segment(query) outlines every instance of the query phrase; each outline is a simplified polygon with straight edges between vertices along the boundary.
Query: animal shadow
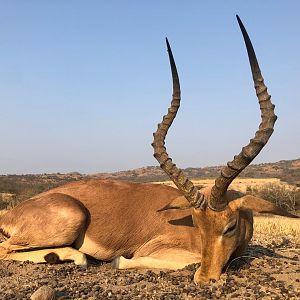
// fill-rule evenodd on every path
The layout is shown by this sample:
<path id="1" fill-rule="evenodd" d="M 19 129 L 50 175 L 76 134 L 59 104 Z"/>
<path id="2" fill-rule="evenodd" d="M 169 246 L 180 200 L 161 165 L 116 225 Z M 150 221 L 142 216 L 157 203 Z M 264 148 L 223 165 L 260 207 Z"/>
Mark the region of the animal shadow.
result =
<path id="1" fill-rule="evenodd" d="M 250 267 L 251 262 L 255 260 L 256 259 L 268 257 L 271 258 L 281 259 L 294 260 L 294 259 L 275 252 L 277 248 L 278 249 L 280 248 L 287 247 L 289 244 L 289 240 L 285 238 L 283 238 L 282 242 L 279 244 L 273 244 L 271 249 L 260 245 L 249 245 L 246 250 L 244 254 L 242 256 L 231 259 L 224 268 L 224 270 L 231 270 L 236 271 L 241 269 L 244 268 Z"/>

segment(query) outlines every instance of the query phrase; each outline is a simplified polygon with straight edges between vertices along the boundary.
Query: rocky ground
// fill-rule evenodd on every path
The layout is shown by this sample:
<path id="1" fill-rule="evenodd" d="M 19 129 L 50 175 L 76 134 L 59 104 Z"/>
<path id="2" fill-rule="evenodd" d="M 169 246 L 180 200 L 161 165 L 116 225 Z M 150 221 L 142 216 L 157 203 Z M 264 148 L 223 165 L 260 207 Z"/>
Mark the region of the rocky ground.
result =
<path id="1" fill-rule="evenodd" d="M 71 263 L 64 263 L 52 265 L 38 265 L 27 262 L 0 261 L 0 299 L 30 299 L 31 295 L 41 286 L 45 285 L 53 288 L 56 293 L 56 299 L 176 299 L 300 299 L 300 245 L 286 238 L 277 237 L 270 240 L 260 236 L 259 239 L 254 239 L 243 257 L 232 262 L 226 269 L 220 280 L 206 285 L 196 286 L 193 282 L 193 276 L 196 266 L 192 265 L 180 271 L 160 271 L 140 270 L 120 271 L 112 269 L 110 264 L 95 261 L 91 261 L 87 269 L 83 269 Z"/>

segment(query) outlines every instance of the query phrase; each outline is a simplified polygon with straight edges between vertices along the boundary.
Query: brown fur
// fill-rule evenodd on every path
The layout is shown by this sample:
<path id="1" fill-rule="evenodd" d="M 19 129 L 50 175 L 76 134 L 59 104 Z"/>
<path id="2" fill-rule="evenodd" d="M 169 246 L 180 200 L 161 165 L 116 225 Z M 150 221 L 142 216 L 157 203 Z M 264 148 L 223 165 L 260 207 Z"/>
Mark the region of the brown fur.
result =
<path id="1" fill-rule="evenodd" d="M 252 236 L 253 227 L 252 212 L 245 206 L 249 201 L 249 196 L 243 197 L 239 192 L 228 191 L 226 195 L 230 204 L 223 212 L 215 212 L 208 208 L 201 210 L 189 208 L 189 204 L 177 189 L 163 185 L 130 183 L 121 181 L 99 180 L 86 180 L 78 182 L 74 182 L 38 195 L 21 203 L 12 210 L 0 218 L 0 229 L 8 236 L 7 240 L 0 244 L 0 259 L 30 260 L 36 262 L 45 262 L 48 255 L 55 253 L 61 259 L 73 259 L 75 263 L 86 264 L 85 259 L 80 256 L 78 251 L 101 260 L 113 260 L 113 265 L 119 269 L 134 268 L 161 268 L 176 269 L 181 268 L 189 264 L 201 262 L 201 268 L 196 272 L 194 281 L 197 283 L 219 278 L 223 266 L 228 262 L 229 258 L 238 255 L 243 252 Z M 272 213 L 282 213 L 281 209 L 274 211 L 274 205 L 255 197 L 257 210 L 259 210 L 259 203 L 267 203 L 267 209 Z M 237 228 L 231 236 L 224 236 L 224 228 L 237 220 Z M 210 187 L 200 190 L 207 198 L 210 194 Z M 74 250 L 66 246 L 72 245 Z M 59 247 L 54 252 L 53 247 Z"/>

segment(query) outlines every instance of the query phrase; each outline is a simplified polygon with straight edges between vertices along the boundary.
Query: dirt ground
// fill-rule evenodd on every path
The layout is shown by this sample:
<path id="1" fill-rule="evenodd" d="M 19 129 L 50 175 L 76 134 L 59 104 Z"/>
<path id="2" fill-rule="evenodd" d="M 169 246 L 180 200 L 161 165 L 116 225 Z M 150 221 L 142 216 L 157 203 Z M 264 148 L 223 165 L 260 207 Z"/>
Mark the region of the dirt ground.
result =
<path id="1" fill-rule="evenodd" d="M 57 299 L 182 299 L 300 299 L 300 249 L 299 236 L 274 236 L 266 235 L 261 232 L 255 235 L 244 256 L 232 262 L 225 269 L 220 280 L 206 285 L 196 286 L 193 282 L 193 276 L 196 266 L 192 265 L 182 270 L 176 271 L 170 271 L 130 270 L 120 271 L 112 269 L 110 263 L 103 263 L 91 260 L 89 266 L 83 269 L 70 262 L 50 265 L 42 264 L 37 265 L 29 262 L 0 261 L 0 299 L 29 299 L 33 292 L 41 286 L 46 285 L 55 289 Z"/>

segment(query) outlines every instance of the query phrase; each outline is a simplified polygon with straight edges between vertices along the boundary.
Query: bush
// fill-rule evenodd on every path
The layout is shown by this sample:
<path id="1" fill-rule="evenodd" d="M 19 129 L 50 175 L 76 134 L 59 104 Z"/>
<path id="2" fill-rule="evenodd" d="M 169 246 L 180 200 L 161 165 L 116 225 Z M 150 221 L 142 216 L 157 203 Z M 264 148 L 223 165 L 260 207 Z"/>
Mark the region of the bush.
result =
<path id="1" fill-rule="evenodd" d="M 18 202 L 17 198 L 15 194 L 4 193 L 0 193 L 0 210 L 9 209 L 15 206 Z"/>
<path id="2" fill-rule="evenodd" d="M 286 186 L 279 184 L 272 184 L 270 183 L 258 188 L 250 186 L 247 187 L 247 193 L 264 199 L 265 200 L 269 201 L 282 208 L 289 211 L 294 211 L 300 208 L 300 190 L 296 187 Z"/>

